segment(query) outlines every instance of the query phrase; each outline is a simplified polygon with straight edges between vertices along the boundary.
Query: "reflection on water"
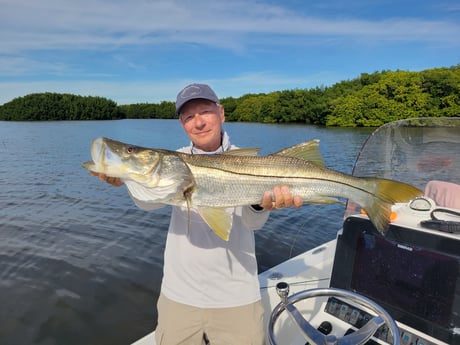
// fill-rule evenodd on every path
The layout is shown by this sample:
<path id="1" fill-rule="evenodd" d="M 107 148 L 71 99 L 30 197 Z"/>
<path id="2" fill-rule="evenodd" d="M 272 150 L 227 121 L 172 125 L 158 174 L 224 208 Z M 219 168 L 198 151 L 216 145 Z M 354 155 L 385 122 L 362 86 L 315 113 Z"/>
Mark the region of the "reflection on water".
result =
<path id="1" fill-rule="evenodd" d="M 105 344 L 128 344 L 152 330 L 156 323 L 155 305 L 159 290 L 162 272 L 164 242 L 169 221 L 169 206 L 151 213 L 135 208 L 124 187 L 117 188 L 106 185 L 81 168 L 81 163 L 88 160 L 90 143 L 95 137 L 104 136 L 139 145 L 171 149 L 187 145 L 187 139 L 175 120 L 122 120 L 124 121 L 87 122 L 0 123 L 0 265 L 0 345 Z M 261 271 L 335 236 L 343 214 L 344 205 L 311 206 L 296 210 L 274 211 L 264 229 L 257 232 L 257 254 Z M 311 126 L 287 126 L 229 123 L 226 127 L 234 143 L 242 147 L 261 147 L 263 155 L 316 137 L 321 140 L 320 148 L 328 167 L 350 173 L 357 154 L 370 129 L 327 129 Z"/>

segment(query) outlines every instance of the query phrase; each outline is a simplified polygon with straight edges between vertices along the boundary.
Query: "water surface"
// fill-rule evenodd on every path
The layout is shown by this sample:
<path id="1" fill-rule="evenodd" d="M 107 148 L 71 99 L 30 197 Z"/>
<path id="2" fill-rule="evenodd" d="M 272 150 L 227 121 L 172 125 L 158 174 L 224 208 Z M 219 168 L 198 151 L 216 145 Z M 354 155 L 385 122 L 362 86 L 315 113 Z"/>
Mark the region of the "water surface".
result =
<path id="1" fill-rule="evenodd" d="M 127 194 L 125 187 L 116 188 L 98 180 L 81 167 L 81 163 L 90 159 L 90 143 L 95 137 L 104 136 L 142 146 L 175 149 L 189 143 L 177 120 L 122 120 L 118 121 L 60 122 L 0 122 L 0 293 L 0 345 L 108 344 L 128 344 L 154 329 L 156 322 L 155 302 L 158 296 L 162 272 L 164 243 L 169 220 L 169 207 L 150 212 L 136 208 Z M 334 237 L 340 225 L 344 209 L 343 205 L 308 205 L 299 210 L 284 210 L 273 212 L 264 228 L 256 233 L 257 254 L 261 271 Z M 241 147 L 260 147 L 262 154 L 270 153 L 290 145 L 316 138 L 321 140 L 320 148 L 328 167 L 351 174 L 354 161 L 370 129 L 346 129 L 296 125 L 278 125 L 227 123 L 225 127 L 234 143 Z"/>

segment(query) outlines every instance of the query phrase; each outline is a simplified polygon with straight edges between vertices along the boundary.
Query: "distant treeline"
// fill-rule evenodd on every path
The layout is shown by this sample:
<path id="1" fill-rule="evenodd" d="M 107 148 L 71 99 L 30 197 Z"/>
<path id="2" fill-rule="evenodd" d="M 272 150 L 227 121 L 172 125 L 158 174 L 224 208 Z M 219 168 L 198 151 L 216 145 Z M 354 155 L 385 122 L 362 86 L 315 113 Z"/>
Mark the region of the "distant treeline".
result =
<path id="1" fill-rule="evenodd" d="M 391 121 L 407 118 L 420 117 L 460 116 L 460 64 L 449 68 L 436 68 L 419 72 L 397 71 L 383 71 L 370 74 L 362 73 L 360 77 L 337 83 L 329 87 L 318 87 L 311 89 L 297 89 L 272 92 L 267 94 L 247 94 L 237 98 L 229 97 L 220 99 L 225 108 L 226 121 L 273 123 L 300 123 L 333 126 L 378 126 Z M 16 98 L 0 107 L 0 120 L 24 121 L 71 120 L 102 120 L 131 118 L 154 119 L 167 119 L 176 118 L 174 102 L 164 101 L 160 103 L 143 103 L 127 105 L 117 105 L 114 101 L 100 97 L 85 97 L 71 94 L 39 93 Z"/>
<path id="2" fill-rule="evenodd" d="M 82 96 L 70 94 L 48 93 L 37 93 L 27 95 L 23 97 L 16 98 L 11 101 L 0 106 L 0 120 L 23 121 L 46 121 L 69 120 L 97 120 L 120 119 L 125 117 L 121 110 L 114 101 L 102 97 Z"/>

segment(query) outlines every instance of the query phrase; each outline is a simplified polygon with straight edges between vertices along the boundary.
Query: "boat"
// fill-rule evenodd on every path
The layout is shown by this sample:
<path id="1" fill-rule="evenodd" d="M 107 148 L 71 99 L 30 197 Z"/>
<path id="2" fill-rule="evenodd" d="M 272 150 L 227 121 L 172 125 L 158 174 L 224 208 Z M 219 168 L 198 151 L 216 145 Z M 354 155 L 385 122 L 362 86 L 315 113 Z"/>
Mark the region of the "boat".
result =
<path id="1" fill-rule="evenodd" d="M 377 231 L 368 218 L 364 210 L 349 200 L 346 205 L 343 224 L 338 224 L 336 238 L 258 274 L 265 313 L 266 345 L 374 344 L 413 345 L 460 345 L 460 117 L 406 119 L 385 124 L 373 132 L 362 147 L 353 169 L 354 176 L 374 176 L 393 179 L 412 184 L 425 194 L 406 203 L 393 204 L 391 222 L 383 235 Z M 136 341 L 133 345 L 155 345 L 153 332 Z"/>

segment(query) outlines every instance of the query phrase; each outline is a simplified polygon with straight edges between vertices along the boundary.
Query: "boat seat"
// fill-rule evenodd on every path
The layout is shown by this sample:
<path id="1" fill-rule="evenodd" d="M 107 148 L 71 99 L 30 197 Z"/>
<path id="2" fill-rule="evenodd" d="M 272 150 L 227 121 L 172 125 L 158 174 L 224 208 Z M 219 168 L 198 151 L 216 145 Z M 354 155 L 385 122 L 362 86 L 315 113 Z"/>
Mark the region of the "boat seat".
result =
<path id="1" fill-rule="evenodd" d="M 434 200 L 438 206 L 452 208 L 460 209 L 460 185 L 443 181 L 433 180 L 429 181 L 425 188 L 424 195 Z"/>

